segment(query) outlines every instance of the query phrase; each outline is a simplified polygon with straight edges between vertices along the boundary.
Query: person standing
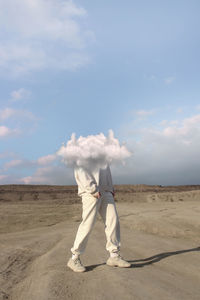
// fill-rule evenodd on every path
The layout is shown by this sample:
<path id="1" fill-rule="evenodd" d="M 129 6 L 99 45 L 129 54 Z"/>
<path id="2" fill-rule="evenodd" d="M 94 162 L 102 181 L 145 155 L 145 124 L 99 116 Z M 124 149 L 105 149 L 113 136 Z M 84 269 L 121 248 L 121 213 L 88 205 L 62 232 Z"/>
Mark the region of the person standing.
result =
<path id="1" fill-rule="evenodd" d="M 94 226 L 98 212 L 101 216 L 105 226 L 105 232 L 107 241 L 106 248 L 110 255 L 106 263 L 110 266 L 129 267 L 132 265 L 123 259 L 120 254 L 120 227 L 119 220 L 114 199 L 114 191 L 111 173 L 109 165 L 107 165 L 103 168 L 98 168 L 93 171 L 91 171 L 86 168 L 80 167 L 76 167 L 74 171 L 75 178 L 78 185 L 78 194 L 82 199 L 82 221 L 79 226 L 73 246 L 71 249 L 72 255 L 67 264 L 69 268 L 76 272 L 83 272 L 87 269 L 81 264 L 80 255 L 84 253 L 89 236 Z"/>

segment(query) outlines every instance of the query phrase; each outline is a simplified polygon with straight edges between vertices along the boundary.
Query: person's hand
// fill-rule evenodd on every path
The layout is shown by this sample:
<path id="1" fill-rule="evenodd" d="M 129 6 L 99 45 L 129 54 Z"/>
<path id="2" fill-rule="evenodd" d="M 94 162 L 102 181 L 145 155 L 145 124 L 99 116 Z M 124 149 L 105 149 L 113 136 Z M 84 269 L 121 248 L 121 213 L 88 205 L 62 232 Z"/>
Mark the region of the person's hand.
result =
<path id="1" fill-rule="evenodd" d="M 100 192 L 95 192 L 97 193 L 93 194 L 94 197 L 98 199 L 102 196 L 101 195 Z"/>

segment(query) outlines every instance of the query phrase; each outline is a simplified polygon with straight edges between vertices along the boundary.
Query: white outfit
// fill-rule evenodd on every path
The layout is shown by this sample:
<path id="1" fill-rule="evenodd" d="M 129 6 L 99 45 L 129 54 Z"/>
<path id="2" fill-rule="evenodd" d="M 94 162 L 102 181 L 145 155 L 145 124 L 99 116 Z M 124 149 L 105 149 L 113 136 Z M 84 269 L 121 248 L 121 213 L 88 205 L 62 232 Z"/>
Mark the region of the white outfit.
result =
<path id="1" fill-rule="evenodd" d="M 82 197 L 82 221 L 79 226 L 73 246 L 71 250 L 73 254 L 78 255 L 82 254 L 84 252 L 88 239 L 93 227 L 96 220 L 97 213 L 99 212 L 104 222 L 106 238 L 107 238 L 106 249 L 110 252 L 118 252 L 120 248 L 120 226 L 114 199 L 112 194 L 114 190 L 113 189 L 112 179 L 110 169 L 108 165 L 103 169 L 99 169 L 98 171 L 92 172 L 82 168 L 75 168 L 75 178 L 77 182 L 78 186 L 78 195 Z M 96 192 L 100 192 L 101 196 L 99 199 L 93 196 Z"/>

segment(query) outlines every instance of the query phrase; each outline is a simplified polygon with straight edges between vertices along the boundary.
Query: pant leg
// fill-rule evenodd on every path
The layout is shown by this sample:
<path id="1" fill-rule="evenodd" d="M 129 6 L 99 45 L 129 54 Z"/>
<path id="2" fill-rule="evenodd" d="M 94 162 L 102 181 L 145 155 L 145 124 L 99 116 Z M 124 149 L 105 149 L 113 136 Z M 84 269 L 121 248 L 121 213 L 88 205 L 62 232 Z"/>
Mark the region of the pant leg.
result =
<path id="1" fill-rule="evenodd" d="M 101 201 L 101 199 L 98 199 L 89 194 L 82 197 L 82 221 L 80 225 L 79 226 L 76 236 L 73 247 L 72 246 L 71 250 L 73 254 L 77 254 L 79 255 L 83 253 L 86 247 L 87 242 L 90 234 L 94 225 Z"/>
<path id="2" fill-rule="evenodd" d="M 106 246 L 106 250 L 110 252 L 118 252 L 120 249 L 120 225 L 116 207 L 115 202 L 113 196 L 110 192 L 104 192 L 101 198 L 102 198 L 101 204 L 99 210 L 99 212 L 104 222 L 105 226 L 105 232 L 107 240 Z"/>

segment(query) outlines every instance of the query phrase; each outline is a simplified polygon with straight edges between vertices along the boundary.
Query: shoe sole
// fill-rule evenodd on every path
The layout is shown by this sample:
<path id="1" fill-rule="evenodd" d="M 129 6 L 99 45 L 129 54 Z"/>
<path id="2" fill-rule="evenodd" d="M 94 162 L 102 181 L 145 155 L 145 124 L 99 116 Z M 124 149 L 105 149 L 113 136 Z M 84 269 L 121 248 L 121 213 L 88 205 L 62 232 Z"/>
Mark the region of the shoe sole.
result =
<path id="1" fill-rule="evenodd" d="M 127 266 L 121 266 L 117 264 L 112 264 L 106 263 L 108 266 L 113 267 L 127 268 L 131 267 L 131 265 Z"/>

